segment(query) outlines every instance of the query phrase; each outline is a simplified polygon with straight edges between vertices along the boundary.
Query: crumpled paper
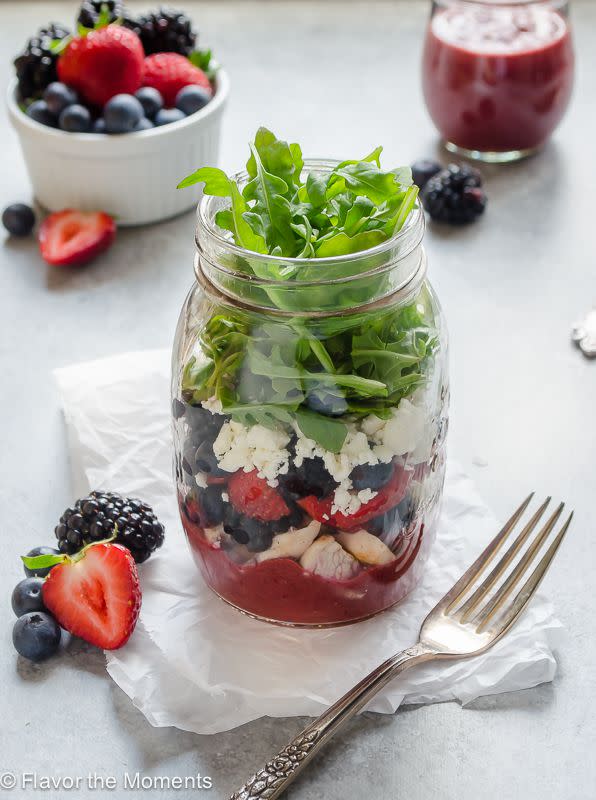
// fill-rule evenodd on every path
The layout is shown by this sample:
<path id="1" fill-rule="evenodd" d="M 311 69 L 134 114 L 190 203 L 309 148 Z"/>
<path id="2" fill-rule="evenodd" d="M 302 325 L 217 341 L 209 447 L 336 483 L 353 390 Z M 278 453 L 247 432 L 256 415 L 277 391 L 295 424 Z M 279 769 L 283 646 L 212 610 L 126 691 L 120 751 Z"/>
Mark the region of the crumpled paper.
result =
<path id="1" fill-rule="evenodd" d="M 207 588 L 193 562 L 179 521 L 171 468 L 169 352 L 159 350 L 127 354 L 57 370 L 55 375 L 60 391 L 67 425 L 77 497 L 91 488 L 103 488 L 141 497 L 152 505 L 166 526 L 166 541 L 161 550 L 139 568 L 144 599 L 139 622 L 130 642 L 118 651 L 106 653 L 108 672 L 153 726 L 172 726 L 203 734 L 224 731 L 262 716 L 318 715 L 383 659 L 415 642 L 422 618 L 497 532 L 499 524 L 481 500 L 472 482 L 455 462 L 449 462 L 438 536 L 421 584 L 399 606 L 364 623 L 335 629 L 299 630 L 262 624 L 228 607 Z M 471 660 L 423 665 L 400 676 L 372 701 L 367 710 L 392 714 L 401 703 L 428 703 L 455 699 L 465 704 L 479 696 L 527 688 L 552 679 L 557 668 L 552 649 L 558 645 L 561 629 L 550 602 L 538 594 L 515 628 L 489 652 Z"/>

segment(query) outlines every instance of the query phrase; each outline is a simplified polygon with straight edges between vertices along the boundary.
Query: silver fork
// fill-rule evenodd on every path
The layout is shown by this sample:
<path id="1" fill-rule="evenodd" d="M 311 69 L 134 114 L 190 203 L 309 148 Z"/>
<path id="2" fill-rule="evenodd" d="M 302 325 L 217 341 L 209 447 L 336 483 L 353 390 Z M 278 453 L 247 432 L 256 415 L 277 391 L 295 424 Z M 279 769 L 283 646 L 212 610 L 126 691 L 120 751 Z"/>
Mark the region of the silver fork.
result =
<path id="1" fill-rule="evenodd" d="M 522 555 L 521 551 L 543 515 L 551 499 L 547 498 L 524 526 L 494 568 L 481 580 L 483 574 L 501 549 L 512 537 L 513 532 L 533 497 L 533 492 L 520 506 L 478 558 L 428 615 L 421 627 L 418 643 L 386 660 L 307 727 L 231 796 L 229 800 L 276 800 L 318 752 L 340 728 L 370 701 L 387 683 L 410 667 L 427 661 L 466 658 L 486 651 L 507 632 L 527 605 L 547 571 L 571 523 L 573 512 L 568 517 L 525 582 L 531 564 L 561 517 L 564 507 L 562 502 L 532 540 Z M 518 555 L 519 559 L 506 578 L 499 583 Z"/>

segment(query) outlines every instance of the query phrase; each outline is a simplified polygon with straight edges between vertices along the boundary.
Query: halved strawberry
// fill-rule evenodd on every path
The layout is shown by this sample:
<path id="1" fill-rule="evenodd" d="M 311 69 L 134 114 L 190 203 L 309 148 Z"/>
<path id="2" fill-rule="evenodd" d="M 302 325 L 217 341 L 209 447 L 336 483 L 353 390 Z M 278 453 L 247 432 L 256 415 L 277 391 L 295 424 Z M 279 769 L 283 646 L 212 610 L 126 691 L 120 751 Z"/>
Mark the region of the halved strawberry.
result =
<path id="1" fill-rule="evenodd" d="M 188 58 L 176 53 L 164 52 L 154 54 L 146 57 L 144 62 L 143 85 L 152 87 L 158 90 L 164 99 L 165 106 L 170 107 L 174 105 L 179 91 L 187 85 L 198 85 L 212 93 L 212 88 L 208 78 L 202 70 L 191 63 Z"/>
<path id="2" fill-rule="evenodd" d="M 75 556 L 62 556 L 62 563 L 53 566 L 42 587 L 42 595 L 45 606 L 54 615 L 61 626 L 71 633 L 98 647 L 110 650 L 119 648 L 127 642 L 135 627 L 141 607 L 141 594 L 136 565 L 130 551 L 121 545 L 110 543 L 98 543 L 89 546 Z"/>
<path id="3" fill-rule="evenodd" d="M 247 473 L 241 470 L 231 477 L 228 486 L 228 495 L 233 506 L 244 515 L 263 521 L 272 521 L 288 515 L 290 511 L 283 498 L 276 489 L 270 486 L 264 479 L 259 477 L 256 470 Z"/>
<path id="4" fill-rule="evenodd" d="M 378 492 L 372 499 L 361 505 L 358 511 L 350 515 L 346 515 L 340 512 L 331 513 L 333 502 L 333 495 L 329 496 L 320 500 L 313 495 L 302 498 L 296 502 L 314 519 L 328 525 L 347 531 L 353 530 L 361 526 L 366 522 L 396 506 L 403 499 L 413 472 L 397 465 L 391 478 Z"/>
<path id="5" fill-rule="evenodd" d="M 47 263 L 54 265 L 80 265 L 89 261 L 110 247 L 116 236 L 116 224 L 110 216 L 103 212 L 85 212 L 69 209 L 50 214 L 41 224 L 38 235 L 41 255 Z"/>

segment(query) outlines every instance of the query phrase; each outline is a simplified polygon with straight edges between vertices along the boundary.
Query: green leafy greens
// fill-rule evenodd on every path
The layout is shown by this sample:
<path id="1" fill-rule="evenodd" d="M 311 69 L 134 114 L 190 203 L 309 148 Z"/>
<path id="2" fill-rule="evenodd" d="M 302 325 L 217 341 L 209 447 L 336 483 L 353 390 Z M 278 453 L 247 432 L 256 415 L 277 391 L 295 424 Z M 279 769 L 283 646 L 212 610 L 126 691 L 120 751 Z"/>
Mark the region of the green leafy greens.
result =
<path id="1" fill-rule="evenodd" d="M 179 184 L 179 189 L 203 182 L 205 194 L 230 198 L 230 208 L 219 212 L 215 220 L 220 227 L 232 233 L 235 243 L 254 252 L 289 258 L 325 258 L 358 253 L 388 240 L 400 230 L 415 205 L 418 192 L 408 167 L 386 171 L 380 168 L 380 146 L 364 159 L 340 162 L 329 174 L 312 171 L 304 177 L 304 164 L 300 146 L 279 140 L 267 128 L 260 128 L 256 135 L 246 167 L 249 179 L 242 189 L 219 168 L 203 167 L 188 176 Z"/>
<path id="2" fill-rule="evenodd" d="M 424 285 L 407 306 L 381 306 L 372 311 L 351 310 L 384 294 L 386 276 L 374 273 L 380 262 L 366 254 L 359 266 L 351 259 L 319 266 L 318 259 L 361 253 L 392 238 L 405 223 L 416 202 L 417 193 L 408 167 L 386 171 L 380 167 L 380 146 L 364 159 L 343 161 L 330 170 L 313 170 L 306 174 L 300 146 L 281 141 L 263 127 L 256 134 L 247 164 L 248 177 L 242 187 L 218 168 L 202 167 L 181 182 L 180 188 L 203 182 L 205 194 L 226 198 L 229 203 L 216 213 L 216 224 L 230 233 L 234 242 L 250 253 L 231 259 L 232 269 L 280 284 L 266 288 L 267 300 L 284 312 L 303 311 L 301 304 L 305 299 L 310 307 L 344 309 L 344 314 L 310 317 L 291 313 L 280 316 L 251 310 L 216 308 L 199 336 L 199 353 L 188 360 L 181 379 L 184 400 L 194 405 L 214 396 L 220 400 L 225 413 L 247 426 L 261 424 L 270 427 L 297 425 L 304 434 L 331 452 L 339 452 L 347 435 L 346 421 L 374 413 L 385 419 L 399 402 L 424 382 L 436 345 L 433 302 Z M 264 265 L 249 252 L 281 258 Z M 294 278 L 307 283 L 307 289 L 291 289 Z M 351 279 L 335 288 L 326 282 L 338 278 Z M 305 259 L 296 265 L 282 262 L 285 257 Z"/>

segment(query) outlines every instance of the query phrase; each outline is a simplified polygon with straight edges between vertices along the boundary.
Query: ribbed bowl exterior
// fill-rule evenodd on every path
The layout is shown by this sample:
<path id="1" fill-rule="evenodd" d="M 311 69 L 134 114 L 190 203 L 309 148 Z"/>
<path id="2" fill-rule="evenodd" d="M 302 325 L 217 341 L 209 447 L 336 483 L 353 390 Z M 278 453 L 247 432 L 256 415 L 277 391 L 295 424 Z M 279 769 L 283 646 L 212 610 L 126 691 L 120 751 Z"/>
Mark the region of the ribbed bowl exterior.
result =
<path id="1" fill-rule="evenodd" d="M 229 91 L 229 82 L 225 72 L 219 71 L 214 99 L 201 111 L 183 120 L 163 127 L 128 135 L 71 134 L 44 126 L 28 118 L 17 105 L 14 84 L 8 91 L 8 109 L 11 122 L 17 133 L 35 197 L 41 206 L 51 211 L 72 208 L 83 210 L 102 210 L 112 215 L 120 226 L 142 225 L 170 218 L 196 206 L 201 196 L 201 187 L 193 187 L 182 190 L 176 188 L 179 181 L 194 169 L 204 165 L 215 166 L 218 161 L 222 118 Z"/>

